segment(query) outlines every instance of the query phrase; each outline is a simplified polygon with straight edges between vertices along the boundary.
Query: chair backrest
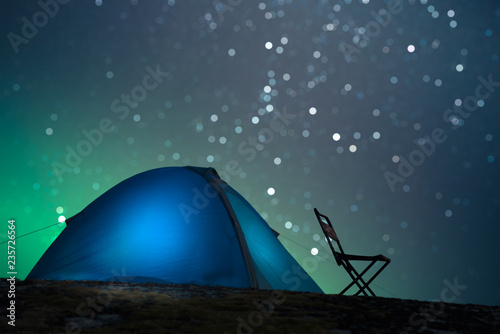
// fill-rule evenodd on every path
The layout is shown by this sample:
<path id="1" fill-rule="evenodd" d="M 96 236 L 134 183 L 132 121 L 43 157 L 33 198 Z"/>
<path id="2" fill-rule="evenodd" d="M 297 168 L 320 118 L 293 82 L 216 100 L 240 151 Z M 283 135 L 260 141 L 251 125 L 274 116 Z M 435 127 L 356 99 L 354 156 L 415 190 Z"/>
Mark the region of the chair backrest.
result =
<path id="1" fill-rule="evenodd" d="M 314 207 L 314 211 L 320 225 L 329 245 L 337 263 L 340 266 L 342 263 L 341 258 L 335 250 L 331 242 L 331 239 L 335 241 L 341 253 L 344 254 L 344 252 L 341 246 L 340 241 L 333 227 L 331 222 L 328 217 L 322 214 Z"/>

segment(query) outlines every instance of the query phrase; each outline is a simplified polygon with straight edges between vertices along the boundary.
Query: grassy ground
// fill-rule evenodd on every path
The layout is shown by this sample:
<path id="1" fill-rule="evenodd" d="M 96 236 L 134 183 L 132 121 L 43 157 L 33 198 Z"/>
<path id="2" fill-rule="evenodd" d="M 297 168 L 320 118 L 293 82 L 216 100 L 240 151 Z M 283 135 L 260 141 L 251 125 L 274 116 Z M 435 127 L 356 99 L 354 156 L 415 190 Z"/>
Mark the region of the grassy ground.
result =
<path id="1" fill-rule="evenodd" d="M 326 333 L 500 333 L 500 307 L 435 303 L 387 298 L 342 296 L 292 292 L 171 285 L 65 281 L 60 282 L 31 280 L 16 283 L 16 327 L 8 325 L 6 313 L 9 300 L 6 293 L 0 298 L 2 319 L 0 326 L 0 333 L 208 333 L 305 333 L 309 334 Z M 8 292 L 8 285 L 3 279 L 0 288 Z"/>

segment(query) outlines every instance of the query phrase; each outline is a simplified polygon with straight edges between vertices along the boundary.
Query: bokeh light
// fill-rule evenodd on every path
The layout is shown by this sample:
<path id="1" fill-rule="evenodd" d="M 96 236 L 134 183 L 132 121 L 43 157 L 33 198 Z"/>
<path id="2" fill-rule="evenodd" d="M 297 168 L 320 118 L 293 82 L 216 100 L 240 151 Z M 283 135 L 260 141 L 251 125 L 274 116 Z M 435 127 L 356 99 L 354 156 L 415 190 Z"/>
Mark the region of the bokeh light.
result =
<path id="1" fill-rule="evenodd" d="M 438 299 L 445 279 L 457 278 L 469 287 L 456 302 L 500 304 L 499 269 L 491 265 L 491 254 L 499 253 L 500 177 L 498 170 L 499 107 L 500 5 L 494 1 L 433 2 L 425 0 L 405 1 L 401 11 L 383 23 L 371 15 L 387 8 L 387 2 L 371 1 L 310 2 L 306 1 L 224 1 L 232 10 L 220 11 L 221 2 L 201 1 L 194 8 L 190 2 L 152 0 L 119 2 L 97 0 L 89 2 L 67 2 L 25 44 L 9 41 L 8 33 L 23 34 L 23 16 L 29 21 L 40 8 L 36 1 L 13 1 L 2 18 L 4 42 L 0 96 L 3 151 L 0 206 L 2 216 L 17 218 L 19 238 L 19 276 L 22 280 L 54 239 L 66 228 L 65 222 L 119 182 L 147 170 L 169 166 L 199 166 L 215 168 L 223 180 L 242 194 L 266 220 L 299 263 L 313 255 L 319 266 L 310 274 L 327 293 L 339 293 L 345 284 L 328 257 L 329 249 L 314 215 L 314 208 L 329 216 L 346 249 L 365 254 L 382 254 L 393 259 L 388 269 L 374 282 L 377 295 L 425 300 Z M 468 240 L 469 248 L 456 240 Z"/>

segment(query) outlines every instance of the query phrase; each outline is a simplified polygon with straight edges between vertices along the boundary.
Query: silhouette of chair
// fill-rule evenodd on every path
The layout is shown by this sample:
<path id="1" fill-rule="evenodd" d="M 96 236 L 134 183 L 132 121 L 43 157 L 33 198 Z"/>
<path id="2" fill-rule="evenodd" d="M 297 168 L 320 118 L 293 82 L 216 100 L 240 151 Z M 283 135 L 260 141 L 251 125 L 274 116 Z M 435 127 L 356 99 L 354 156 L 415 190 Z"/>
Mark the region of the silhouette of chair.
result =
<path id="1" fill-rule="evenodd" d="M 314 207 L 314 211 L 328 243 L 338 265 L 343 267 L 347 272 L 353 281 L 339 293 L 342 295 L 355 285 L 360 289 L 355 294 L 356 296 L 362 293 L 366 296 L 375 295 L 369 285 L 385 268 L 389 264 L 391 260 L 383 255 L 369 256 L 365 256 L 346 254 L 341 245 L 338 237 L 328 217 L 322 214 Z M 384 263 L 372 277 L 367 282 L 362 278 L 370 269 L 373 265 L 380 261 Z M 366 268 L 360 273 L 354 268 L 350 261 L 366 261 L 370 262 Z M 339 252 L 335 250 L 332 244 L 332 240 L 336 242 Z"/>

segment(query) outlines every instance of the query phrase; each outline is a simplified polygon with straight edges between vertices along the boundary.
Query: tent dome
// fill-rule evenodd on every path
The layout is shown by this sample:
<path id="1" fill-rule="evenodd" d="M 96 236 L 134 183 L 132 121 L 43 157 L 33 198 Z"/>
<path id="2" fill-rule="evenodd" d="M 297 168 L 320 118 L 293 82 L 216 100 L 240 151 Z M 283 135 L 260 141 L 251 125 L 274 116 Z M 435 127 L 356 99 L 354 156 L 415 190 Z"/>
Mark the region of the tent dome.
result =
<path id="1" fill-rule="evenodd" d="M 67 220 L 67 226 L 43 255 L 27 277 L 29 279 L 80 280 L 113 280 L 117 274 L 121 275 L 120 280 L 202 285 L 294 290 L 320 292 L 322 291 L 281 244 L 275 233 L 245 199 L 221 179 L 213 168 L 187 167 L 166 167 L 143 172 L 121 182 L 96 199 L 78 214 Z"/>

